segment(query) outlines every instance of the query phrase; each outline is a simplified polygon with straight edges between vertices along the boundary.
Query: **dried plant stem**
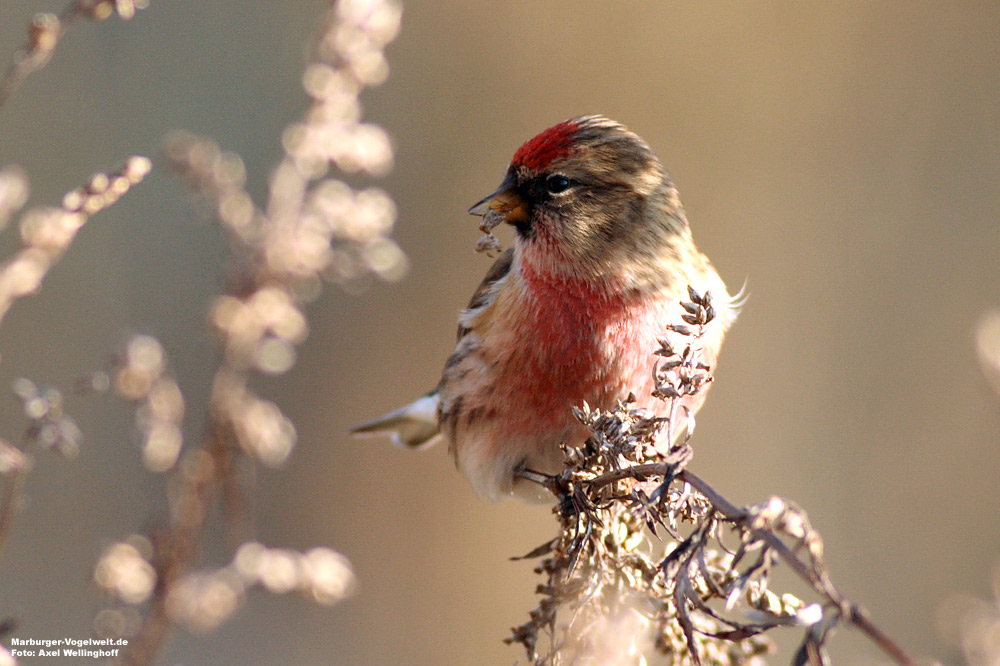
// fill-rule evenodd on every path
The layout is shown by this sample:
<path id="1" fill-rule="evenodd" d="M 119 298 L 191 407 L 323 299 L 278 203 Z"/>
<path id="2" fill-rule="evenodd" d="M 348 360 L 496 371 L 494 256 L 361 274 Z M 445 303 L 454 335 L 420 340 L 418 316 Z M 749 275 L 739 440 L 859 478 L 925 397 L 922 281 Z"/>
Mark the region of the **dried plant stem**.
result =
<path id="1" fill-rule="evenodd" d="M 888 656 L 897 664 L 904 666 L 916 666 L 916 662 L 893 640 L 872 621 L 865 610 L 840 593 L 823 570 L 819 571 L 807 564 L 775 534 L 766 530 L 758 530 L 758 536 L 768 544 L 794 572 L 811 585 L 815 591 L 840 609 L 841 617 L 864 633 Z M 731 522 L 749 529 L 754 529 L 752 525 L 752 515 L 746 510 L 738 507 L 730 502 L 705 481 L 687 469 L 679 471 L 677 479 L 690 485 L 704 496 L 718 513 Z"/>
<path id="2" fill-rule="evenodd" d="M 856 627 L 872 640 L 884 653 L 901 666 L 916 666 L 916 662 L 893 640 L 873 622 L 865 610 L 847 598 L 836 588 L 823 568 L 812 566 L 801 558 L 775 533 L 755 526 L 753 514 L 746 509 L 738 507 L 723 496 L 706 481 L 687 469 L 678 469 L 675 463 L 645 463 L 610 471 L 589 481 L 587 485 L 595 489 L 601 488 L 625 479 L 646 480 L 652 478 L 674 479 L 689 485 L 707 499 L 714 510 L 730 523 L 750 531 L 766 543 L 791 569 L 829 603 L 837 608 L 843 620 Z"/>
<path id="3" fill-rule="evenodd" d="M 174 624 L 167 610 L 168 598 L 175 582 L 194 567 L 199 555 L 201 540 L 211 508 L 215 504 L 218 493 L 234 485 L 233 473 L 235 452 L 231 428 L 226 424 L 216 401 L 221 399 L 219 386 L 224 383 L 230 391 L 234 373 L 224 365 L 216 374 L 212 409 L 205 443 L 199 452 L 187 457 L 176 477 L 179 485 L 173 504 L 171 524 L 161 533 L 153 533 L 154 554 L 152 563 L 157 577 L 150 610 L 144 617 L 136 634 L 130 639 L 129 648 L 124 654 L 122 663 L 131 666 L 150 664 Z"/>

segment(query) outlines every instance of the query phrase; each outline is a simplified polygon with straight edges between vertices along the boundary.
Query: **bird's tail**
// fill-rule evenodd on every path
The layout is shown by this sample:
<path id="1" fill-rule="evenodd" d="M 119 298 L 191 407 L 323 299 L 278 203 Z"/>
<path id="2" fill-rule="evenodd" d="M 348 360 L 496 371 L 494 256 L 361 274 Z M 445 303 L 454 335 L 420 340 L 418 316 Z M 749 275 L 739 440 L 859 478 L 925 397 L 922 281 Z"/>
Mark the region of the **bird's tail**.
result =
<path id="1" fill-rule="evenodd" d="M 395 445 L 416 448 L 420 448 L 434 444 L 440 432 L 438 422 L 438 395 L 436 391 L 422 397 L 411 403 L 381 416 L 354 426 L 350 429 L 350 433 L 359 435 L 380 434 L 388 434 Z"/>

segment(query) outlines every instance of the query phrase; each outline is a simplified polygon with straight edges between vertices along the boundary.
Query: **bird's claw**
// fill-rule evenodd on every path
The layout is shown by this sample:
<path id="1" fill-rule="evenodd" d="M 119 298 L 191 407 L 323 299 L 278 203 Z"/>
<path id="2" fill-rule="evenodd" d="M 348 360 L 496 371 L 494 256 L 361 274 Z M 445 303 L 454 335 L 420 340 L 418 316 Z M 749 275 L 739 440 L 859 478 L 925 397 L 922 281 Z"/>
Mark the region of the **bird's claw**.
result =
<path id="1" fill-rule="evenodd" d="M 561 513 L 566 514 L 579 513 L 571 488 L 561 474 L 552 475 L 525 468 L 515 470 L 514 476 L 540 485 L 550 492 L 559 502 Z"/>

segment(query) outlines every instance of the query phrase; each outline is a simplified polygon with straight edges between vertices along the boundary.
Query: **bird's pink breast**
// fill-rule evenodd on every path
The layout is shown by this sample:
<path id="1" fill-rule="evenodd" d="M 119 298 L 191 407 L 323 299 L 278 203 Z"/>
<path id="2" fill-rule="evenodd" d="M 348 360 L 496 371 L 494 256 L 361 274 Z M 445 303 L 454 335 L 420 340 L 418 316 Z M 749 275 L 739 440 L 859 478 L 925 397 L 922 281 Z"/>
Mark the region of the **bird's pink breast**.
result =
<path id="1" fill-rule="evenodd" d="M 510 310 L 510 320 L 500 325 L 509 338 L 502 344 L 509 352 L 499 359 L 498 385 L 505 387 L 501 408 L 508 416 L 507 427 L 520 432 L 554 430 L 575 429 L 571 408 L 586 402 L 593 407 L 610 408 L 630 391 L 649 395 L 657 334 L 662 332 L 664 321 L 663 302 L 624 290 L 620 285 L 608 283 L 597 284 L 579 279 L 555 278 L 540 274 L 522 264 L 524 290 L 522 307 Z"/>

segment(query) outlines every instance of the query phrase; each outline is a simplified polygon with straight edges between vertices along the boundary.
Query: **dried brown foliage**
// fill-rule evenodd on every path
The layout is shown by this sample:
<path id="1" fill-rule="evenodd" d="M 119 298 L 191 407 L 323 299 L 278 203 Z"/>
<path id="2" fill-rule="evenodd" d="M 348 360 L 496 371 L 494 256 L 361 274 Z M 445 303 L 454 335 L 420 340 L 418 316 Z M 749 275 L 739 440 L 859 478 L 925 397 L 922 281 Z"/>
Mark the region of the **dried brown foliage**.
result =
<path id="1" fill-rule="evenodd" d="M 627 400 L 608 412 L 583 407 L 576 415 L 593 433 L 583 448 L 566 450 L 567 467 L 557 476 L 540 480 L 560 499 L 555 511 L 560 527 L 559 535 L 525 557 L 545 557 L 535 570 L 545 578 L 537 590 L 543 597 L 527 623 L 515 628 L 507 642 L 523 644 L 531 664 L 550 666 L 596 664 L 642 665 L 655 660 L 673 666 L 763 664 L 762 656 L 772 649 L 766 633 L 778 627 L 798 627 L 805 633 L 792 664 L 829 664 L 824 645 L 837 624 L 855 625 L 899 664 L 913 664 L 900 648 L 874 626 L 860 608 L 842 596 L 831 583 L 823 558 L 823 542 L 800 507 L 775 497 L 762 504 L 739 510 L 687 469 L 694 421 L 687 419 L 687 432 L 675 441 L 670 418 L 656 416 Z M 671 403 L 668 413 L 677 414 L 683 398 L 702 391 L 711 380 L 711 369 L 701 361 L 699 342 L 703 326 L 714 317 L 710 295 L 690 290 L 683 324 L 670 325 L 670 330 L 689 339 L 682 350 L 661 340 L 654 395 Z M 769 589 L 772 571 L 783 562 L 810 584 L 820 600 L 811 603 Z M 673 442 L 664 453 L 662 442 Z"/>

